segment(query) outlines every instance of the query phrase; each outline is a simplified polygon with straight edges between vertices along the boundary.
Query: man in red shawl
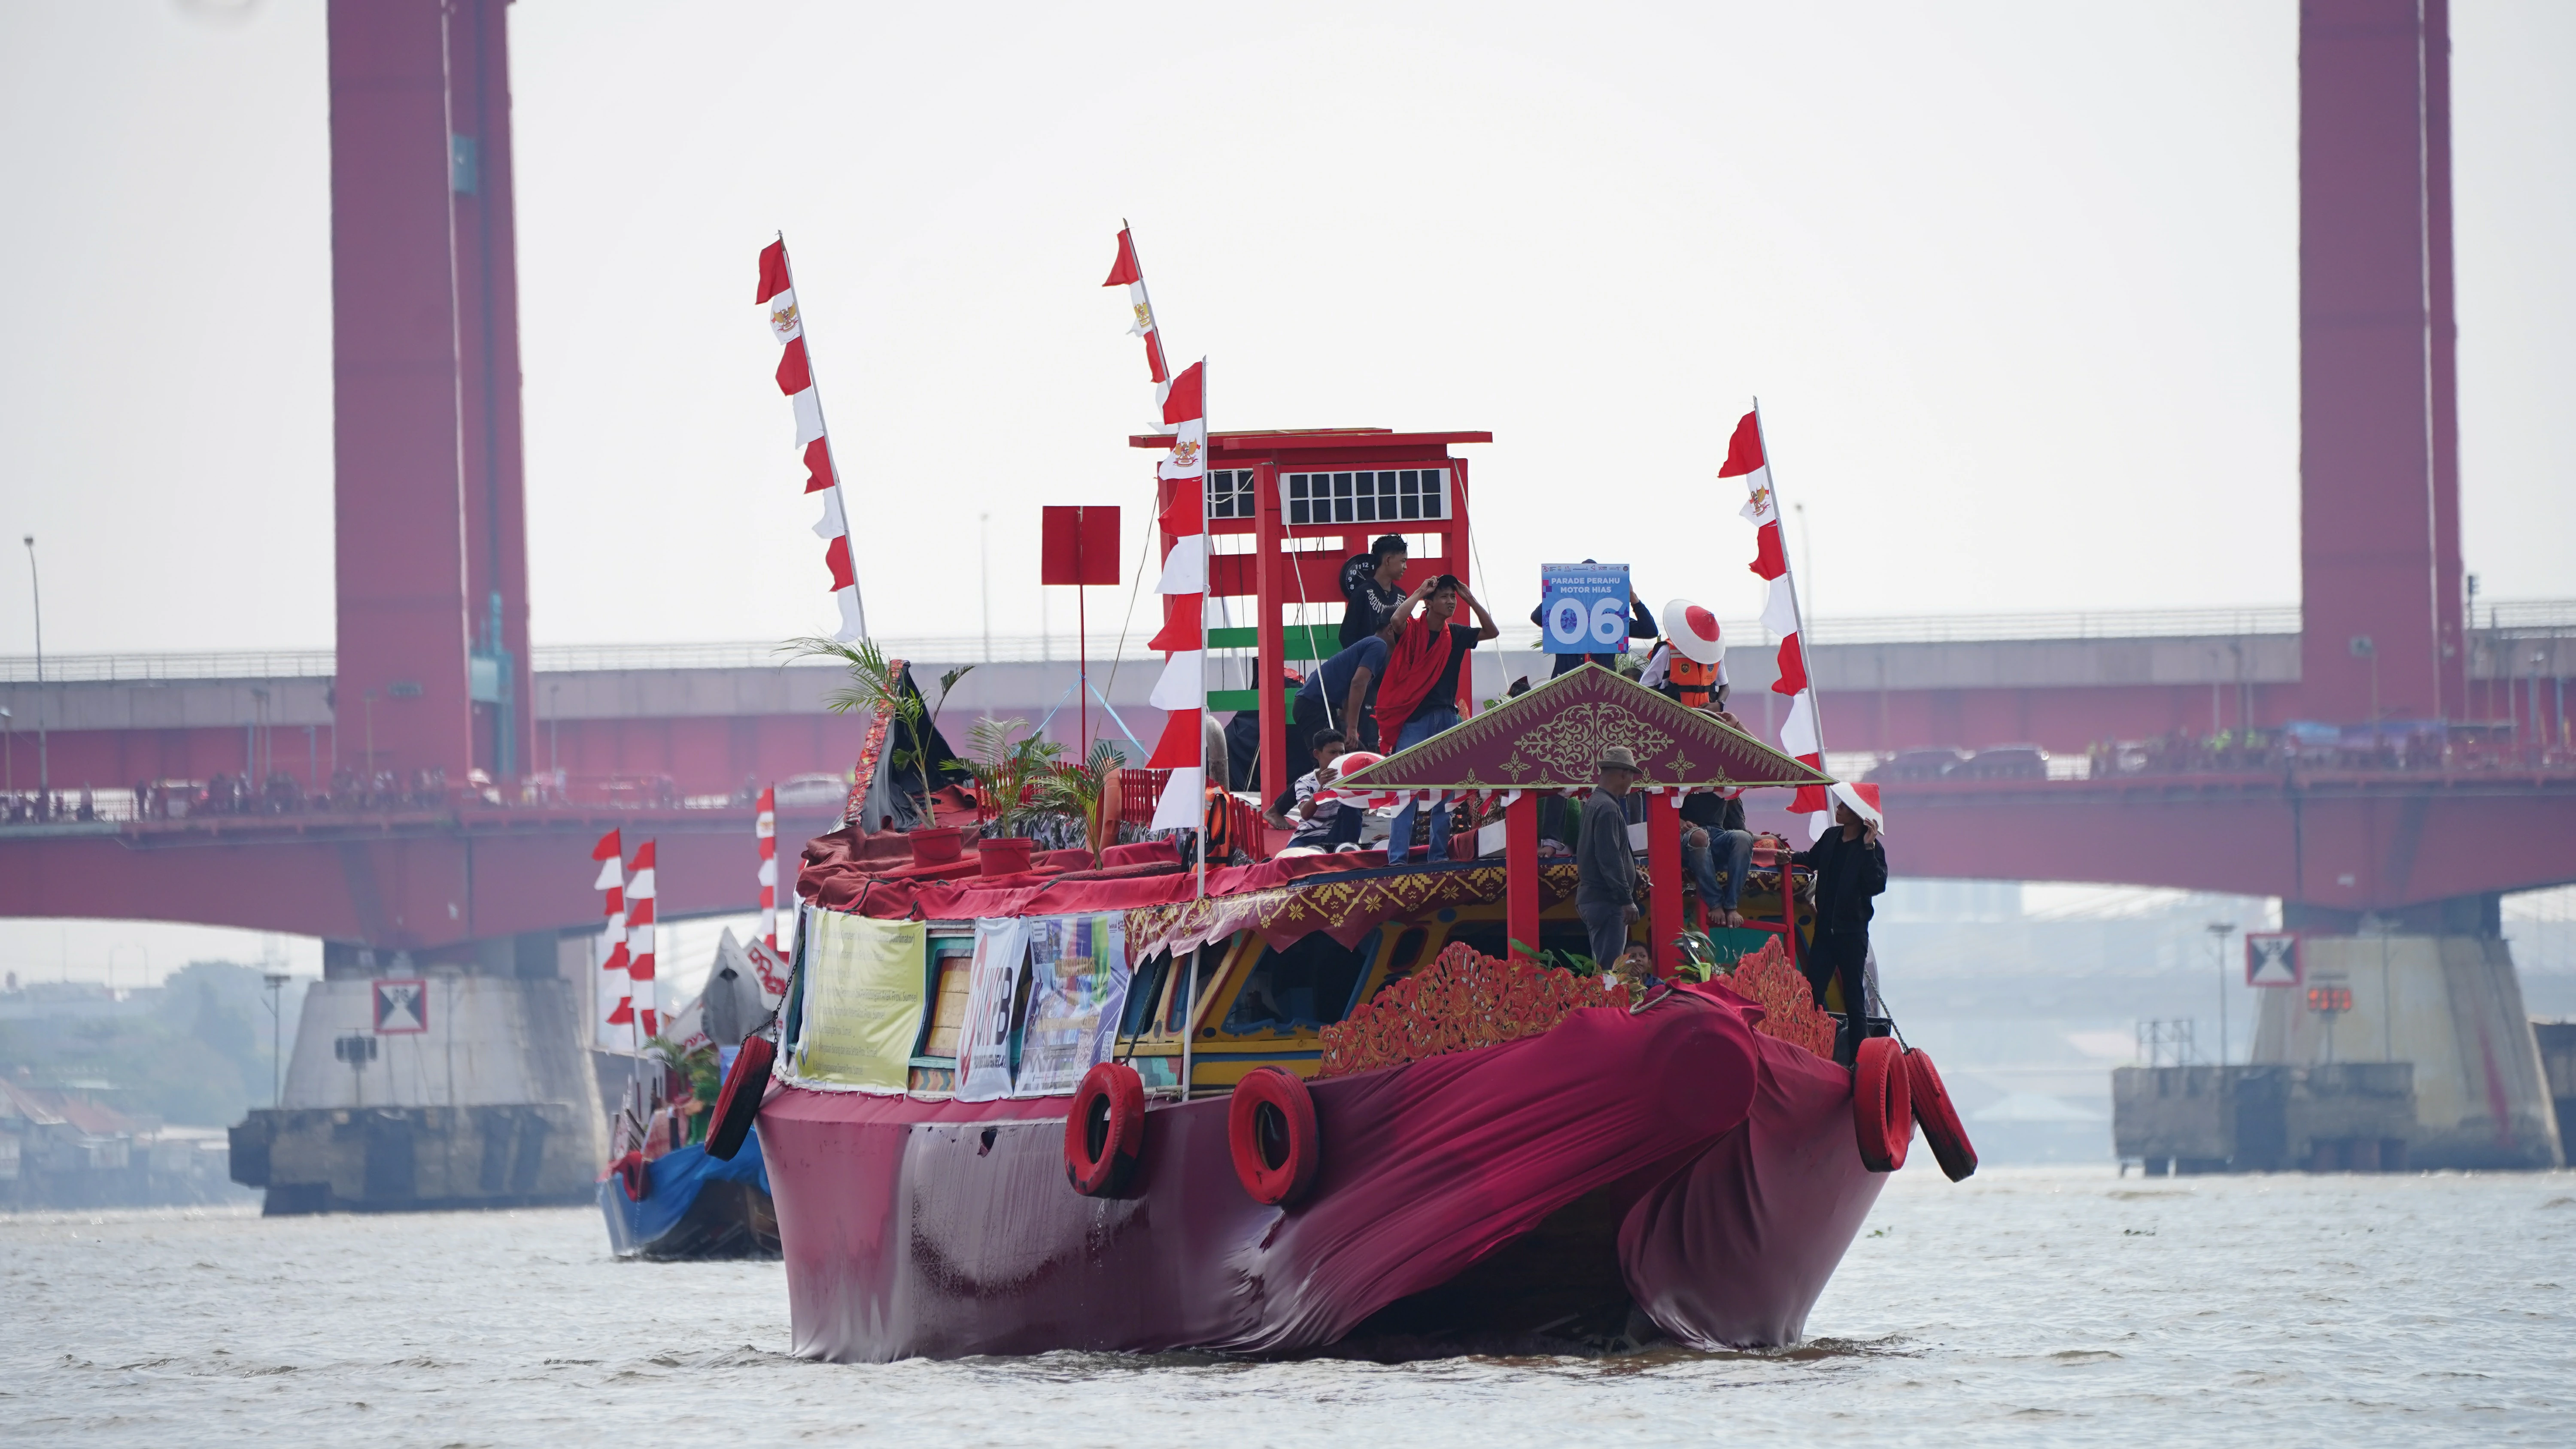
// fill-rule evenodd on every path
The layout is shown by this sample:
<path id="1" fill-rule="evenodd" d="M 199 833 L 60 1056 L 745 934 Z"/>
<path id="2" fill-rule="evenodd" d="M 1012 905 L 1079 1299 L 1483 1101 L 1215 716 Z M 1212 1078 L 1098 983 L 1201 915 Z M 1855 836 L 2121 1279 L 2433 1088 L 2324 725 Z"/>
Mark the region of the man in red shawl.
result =
<path id="1" fill-rule="evenodd" d="M 1487 610 L 1455 576 L 1442 575 L 1429 580 L 1397 607 L 1399 634 L 1391 650 L 1376 706 L 1380 738 L 1394 741 L 1390 753 L 1399 752 L 1459 723 L 1457 696 L 1462 661 L 1477 644 L 1499 637 L 1499 628 Z M 1394 818 L 1388 844 L 1390 863 L 1409 858 L 1418 801 L 1408 799 Z M 1434 862 L 1446 858 L 1451 814 L 1444 804 L 1431 811 L 1427 857 Z M 1462 598 L 1479 621 L 1475 627 L 1450 622 Z M 1426 610 L 1419 621 L 1411 617 L 1417 603 Z"/>

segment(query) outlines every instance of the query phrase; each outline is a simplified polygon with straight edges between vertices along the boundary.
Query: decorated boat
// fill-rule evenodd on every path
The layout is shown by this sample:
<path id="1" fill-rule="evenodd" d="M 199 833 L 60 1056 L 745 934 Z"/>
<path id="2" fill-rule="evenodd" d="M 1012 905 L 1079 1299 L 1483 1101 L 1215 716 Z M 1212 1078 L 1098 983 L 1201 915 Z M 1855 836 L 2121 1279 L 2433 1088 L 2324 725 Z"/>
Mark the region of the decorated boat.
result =
<path id="1" fill-rule="evenodd" d="M 1046 850 L 1004 828 L 1025 797 L 942 776 L 908 667 L 868 650 L 849 655 L 876 702 L 842 826 L 803 850 L 787 1005 L 774 1036 L 745 1044 L 708 1143 L 721 1156 L 756 1127 L 778 1215 L 796 1353 L 841 1361 L 1077 1350 L 1446 1353 L 1476 1342 L 1612 1347 L 1662 1340 L 1702 1348 L 1793 1342 L 1922 1112 L 1954 1176 L 1974 1165 L 1928 1063 L 1854 1000 L 1858 1065 L 1832 1059 L 1836 1025 L 1808 990 L 1800 873 L 1776 842 L 1758 855 L 1744 901 L 1758 949 L 1689 931 L 1679 807 L 1691 792 L 1828 788 L 1808 701 L 1794 700 L 1783 748 L 1593 663 L 1509 698 L 1482 700 L 1460 670 L 1458 726 L 1351 770 L 1331 786 L 1346 805 L 1454 811 L 1447 858 L 1391 860 L 1384 849 L 1293 852 L 1258 817 L 1292 782 L 1286 671 L 1334 652 L 1339 573 L 1387 531 L 1409 540 L 1409 577 L 1469 576 L 1468 463 L 1451 450 L 1491 435 L 1370 429 L 1210 433 L 1202 364 L 1170 376 L 1126 236 L 1111 283 L 1128 285 L 1168 430 L 1130 440 L 1155 453 L 1164 726 L 1148 759 L 1088 784 L 1078 846 Z M 1637 762 L 1630 840 L 1647 863 L 1626 975 L 1590 959 L 1560 800 L 1586 795 L 1614 746 Z M 836 485 L 781 244 L 763 257 L 762 287 L 817 490 Z M 820 526 L 848 631 L 863 631 L 835 488 Z M 1256 723 L 1258 791 L 1239 791 L 1214 719 L 1223 710 Z"/>
<path id="2" fill-rule="evenodd" d="M 611 1123 L 612 1158 L 594 1190 L 616 1256 L 666 1261 L 777 1257 L 780 1251 L 777 1223 L 758 1134 L 746 1131 L 720 1155 L 709 1152 L 707 1137 L 724 1079 L 734 1066 L 744 1039 L 770 1026 L 785 983 L 785 965 L 757 937 L 746 947 L 729 928 L 722 932 L 705 986 L 695 998 L 655 1025 L 658 1033 L 639 1042 L 613 1092 L 617 1107 Z"/>

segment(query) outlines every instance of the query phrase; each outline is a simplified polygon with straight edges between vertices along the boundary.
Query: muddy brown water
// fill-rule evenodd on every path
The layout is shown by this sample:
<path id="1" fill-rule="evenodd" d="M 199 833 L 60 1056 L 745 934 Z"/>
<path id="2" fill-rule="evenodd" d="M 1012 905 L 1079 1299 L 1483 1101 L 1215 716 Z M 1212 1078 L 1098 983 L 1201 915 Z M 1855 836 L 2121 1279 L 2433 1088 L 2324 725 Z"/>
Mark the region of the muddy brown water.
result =
<path id="1" fill-rule="evenodd" d="M 241 1210 L 0 1216 L 0 1443 L 752 1446 L 756 1444 L 1449 1446 L 1639 1444 L 2243 1444 L 2576 1442 L 2576 1174 L 2119 1180 L 2108 1168 L 1991 1170 L 1957 1187 L 1917 1165 L 1893 1182 L 1812 1317 L 1809 1342 L 1783 1350 L 1709 1354 L 1656 1348 L 1609 1358 L 1487 1353 L 1392 1363 L 1330 1358 L 1288 1362 L 1082 1354 L 875 1366 L 814 1364 L 787 1355 L 784 1270 L 777 1264 L 647 1265 L 611 1260 L 597 1215 L 582 1211 L 264 1220 Z"/>

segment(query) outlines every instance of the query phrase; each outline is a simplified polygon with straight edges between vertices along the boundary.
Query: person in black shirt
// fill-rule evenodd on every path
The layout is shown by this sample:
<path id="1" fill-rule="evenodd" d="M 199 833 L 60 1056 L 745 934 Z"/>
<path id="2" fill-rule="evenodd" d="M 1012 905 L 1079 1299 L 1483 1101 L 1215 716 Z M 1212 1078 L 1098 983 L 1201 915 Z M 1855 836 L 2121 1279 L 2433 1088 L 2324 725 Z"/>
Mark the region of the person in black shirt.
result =
<path id="1" fill-rule="evenodd" d="M 1687 795 L 1680 809 L 1686 865 L 1695 880 L 1712 928 L 1742 926 L 1740 903 L 1743 883 L 1750 869 L 1753 836 L 1748 830 L 1741 797 L 1724 797 L 1715 791 Z M 1743 730 L 1742 722 L 1725 709 L 1730 687 L 1721 682 L 1703 712 L 1734 729 Z M 1721 863 L 1727 872 L 1723 887 L 1714 878 Z"/>
<path id="2" fill-rule="evenodd" d="M 1744 922 L 1739 908 L 1743 883 L 1750 869 L 1753 835 L 1747 830 L 1742 802 L 1714 790 L 1687 794 L 1680 809 L 1686 865 L 1698 888 L 1710 928 L 1739 928 Z M 1721 865 L 1726 873 L 1722 886 L 1716 876 Z"/>
<path id="3" fill-rule="evenodd" d="M 1632 590 L 1630 600 L 1629 636 L 1632 640 L 1659 638 L 1658 627 L 1653 615 Z M 1550 678 L 1558 677 L 1589 661 L 1614 670 L 1621 655 L 1612 653 L 1556 655 Z M 1543 614 L 1545 607 L 1544 602 L 1531 611 L 1529 622 L 1533 625 L 1544 627 Z M 1598 561 L 1588 558 L 1582 561 L 1588 565 Z M 1345 579 L 1349 575 L 1346 564 Z"/>
<path id="4" fill-rule="evenodd" d="M 1339 647 L 1347 649 L 1367 637 L 1384 632 L 1406 594 L 1400 581 L 1410 553 L 1404 538 L 1391 534 L 1377 538 L 1367 554 L 1353 555 L 1343 563 L 1338 584 L 1346 607 L 1340 626 Z"/>
<path id="5" fill-rule="evenodd" d="M 1868 950 L 1868 925 L 1874 913 L 1873 898 L 1885 891 L 1889 870 L 1876 823 L 1855 809 L 1836 786 L 1836 822 L 1809 850 L 1795 853 L 1792 860 L 1815 871 L 1814 939 L 1803 963 L 1817 1006 L 1824 1007 L 1828 982 L 1840 982 L 1846 1017 L 1835 1044 L 1835 1060 L 1847 1065 L 1855 1061 L 1867 1011 L 1864 971 Z"/>

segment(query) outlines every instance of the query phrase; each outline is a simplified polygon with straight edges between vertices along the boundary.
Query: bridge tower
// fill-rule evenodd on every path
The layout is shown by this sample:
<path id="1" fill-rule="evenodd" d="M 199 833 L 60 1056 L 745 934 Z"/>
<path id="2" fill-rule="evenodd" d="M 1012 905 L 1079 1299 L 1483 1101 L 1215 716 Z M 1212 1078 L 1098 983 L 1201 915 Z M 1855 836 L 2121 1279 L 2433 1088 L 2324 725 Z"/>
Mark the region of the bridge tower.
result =
<path id="1" fill-rule="evenodd" d="M 2300 0 L 2301 556 L 2304 604 L 2300 697 L 2307 718 L 2341 723 L 2457 717 L 2467 700 L 2459 526 L 2447 0 Z"/>
<path id="2" fill-rule="evenodd" d="M 454 787 L 477 765 L 505 786 L 529 770 L 531 730 L 506 0 L 332 0 L 328 12 L 334 330 L 337 673 L 333 704 L 343 760 L 365 773 L 440 770 Z"/>

